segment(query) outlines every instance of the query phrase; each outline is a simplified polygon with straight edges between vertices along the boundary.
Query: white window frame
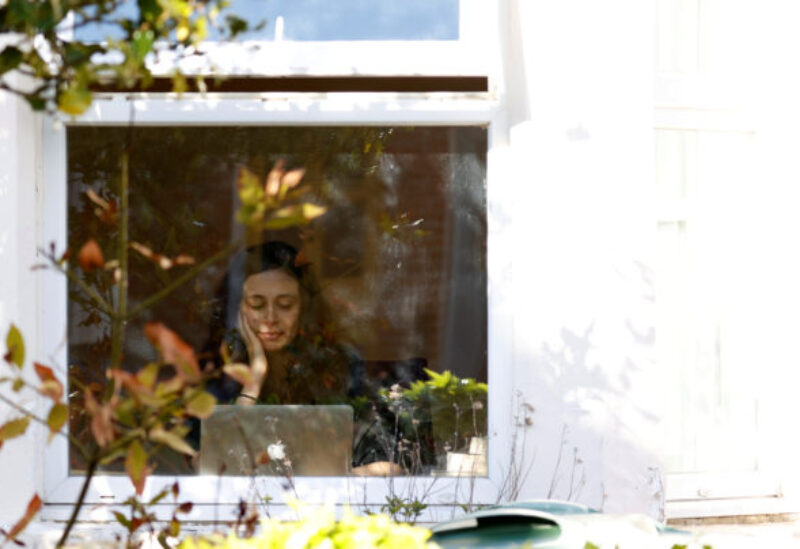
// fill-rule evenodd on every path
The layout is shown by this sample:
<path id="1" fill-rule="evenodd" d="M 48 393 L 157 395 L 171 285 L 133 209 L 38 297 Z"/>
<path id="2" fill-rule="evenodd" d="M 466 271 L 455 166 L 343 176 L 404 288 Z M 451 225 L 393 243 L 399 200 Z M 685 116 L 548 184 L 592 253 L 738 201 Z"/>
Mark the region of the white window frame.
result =
<path id="1" fill-rule="evenodd" d="M 512 332 L 510 283 L 511 250 L 505 244 L 511 222 L 501 205 L 510 203 L 512 178 L 507 176 L 507 127 L 498 102 L 488 94 L 367 94 L 361 93 L 317 94 L 269 94 L 175 98 L 169 95 L 101 96 L 84 116 L 63 123 L 69 125 L 126 125 L 133 107 L 136 125 L 250 125 L 254 126 L 319 125 L 485 125 L 488 129 L 487 173 L 488 381 L 489 474 L 487 478 L 417 477 L 371 478 L 322 478 L 300 477 L 294 479 L 296 493 L 303 502 L 362 506 L 377 510 L 388 495 L 431 494 L 425 521 L 451 517 L 454 501 L 495 502 L 510 460 L 501 452 L 510 447 L 513 387 L 510 376 L 502 370 L 512 363 Z M 284 508 L 289 494 L 280 489 L 280 479 L 235 477 L 165 475 L 149 477 L 143 496 L 145 500 L 180 479 L 181 499 L 195 502 L 190 520 L 229 520 L 239 500 L 257 493 L 274 497 L 269 509 L 274 517 Z M 39 216 L 41 221 L 39 246 L 45 250 L 53 241 L 59 251 L 67 246 L 66 132 L 50 119 L 43 128 L 43 162 Z M 51 271 L 41 277 L 38 354 L 58 365 L 63 382 L 67 355 L 67 279 Z M 67 440 L 58 436 L 46 448 L 44 468 L 44 519 L 65 520 L 85 477 L 68 475 Z M 82 520 L 112 520 L 110 511 L 133 493 L 130 481 L 125 475 L 100 473 L 93 479 L 88 492 Z M 165 519 L 171 512 L 170 505 L 158 506 Z"/>
<path id="2" fill-rule="evenodd" d="M 498 57 L 500 49 L 500 0 L 459 0 L 459 38 L 454 40 L 383 40 L 319 41 L 249 40 L 226 43 L 211 41 L 204 42 L 199 49 L 206 55 L 177 59 L 174 54 L 163 52 L 149 66 L 155 77 L 170 77 L 177 65 L 185 74 L 243 76 L 486 76 L 498 71 Z M 61 33 L 67 39 L 73 34 L 67 29 Z"/>

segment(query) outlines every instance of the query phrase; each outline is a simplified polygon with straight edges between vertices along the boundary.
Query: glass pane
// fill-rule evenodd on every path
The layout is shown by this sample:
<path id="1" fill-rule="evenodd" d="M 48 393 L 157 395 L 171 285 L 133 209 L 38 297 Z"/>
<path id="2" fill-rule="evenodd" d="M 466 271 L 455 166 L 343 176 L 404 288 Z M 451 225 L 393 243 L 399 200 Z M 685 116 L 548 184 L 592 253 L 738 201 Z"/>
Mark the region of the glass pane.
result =
<path id="1" fill-rule="evenodd" d="M 334 4 L 325 0 L 234 0 L 227 12 L 249 21 L 253 26 L 264 21 L 264 27 L 241 37 L 247 39 L 270 40 L 280 37 L 285 40 L 306 41 L 400 40 L 457 40 L 459 36 L 459 0 L 408 0 L 401 2 L 382 0 L 339 0 Z M 85 41 L 102 41 L 110 34 L 110 28 L 96 25 L 87 25 L 76 29 L 76 37 Z M 135 4 L 129 3 L 122 6 L 118 11 L 121 16 L 132 17 L 135 13 Z M 219 35 L 212 31 L 210 39 L 218 39 Z M 119 38 L 117 34 L 112 33 L 112 37 Z"/>
<path id="2" fill-rule="evenodd" d="M 243 410 L 236 427 L 241 444 L 234 461 L 252 467 L 247 440 L 264 447 L 282 440 L 297 474 L 319 474 L 311 439 L 348 439 L 329 474 L 343 474 L 355 467 L 393 462 L 403 474 L 447 473 L 462 468 L 485 475 L 487 338 L 486 225 L 485 183 L 487 132 L 483 127 L 136 127 L 72 127 L 68 129 L 69 244 L 76 251 L 91 237 L 97 240 L 106 258 L 115 258 L 119 225 L 98 207 L 98 200 L 119 204 L 120 159 L 123 146 L 130 138 L 130 311 L 192 269 L 177 258 L 190 255 L 198 264 L 241 238 L 244 242 L 237 252 L 202 269 L 199 274 L 126 324 L 123 367 L 133 373 L 159 357 L 145 335 L 145 322 L 158 320 L 177 333 L 199 356 L 201 366 L 218 373 L 225 358 L 251 366 L 262 356 L 268 364 L 267 376 L 251 396 L 239 397 L 245 388 L 223 375 L 209 383 L 220 402 Z M 72 431 L 85 440 L 89 426 L 79 388 L 90 385 L 100 397 L 104 388 L 112 341 L 107 315 L 93 307 L 76 285 L 69 285 L 69 360 L 73 386 Z M 306 170 L 292 197 L 326 212 L 306 225 L 255 231 L 237 222 L 243 175 L 257 178 L 258 188 L 282 164 L 285 177 L 295 169 Z M 192 473 L 201 465 L 218 473 L 222 463 L 204 450 L 200 440 L 220 440 L 211 423 L 193 426 L 186 440 L 200 448 L 199 463 L 165 451 L 158 453 L 159 472 Z M 113 303 L 118 297 L 113 265 L 81 275 Z M 252 409 L 269 405 L 270 425 L 293 425 L 292 433 L 265 430 L 264 416 L 254 418 Z M 283 474 L 274 459 L 271 466 L 254 470 L 259 474 Z M 71 468 L 81 470 L 84 461 L 73 451 Z M 228 462 L 226 474 L 248 473 Z M 258 401 L 258 406 L 245 406 L 241 398 Z M 348 420 L 341 407 L 351 406 Z"/>

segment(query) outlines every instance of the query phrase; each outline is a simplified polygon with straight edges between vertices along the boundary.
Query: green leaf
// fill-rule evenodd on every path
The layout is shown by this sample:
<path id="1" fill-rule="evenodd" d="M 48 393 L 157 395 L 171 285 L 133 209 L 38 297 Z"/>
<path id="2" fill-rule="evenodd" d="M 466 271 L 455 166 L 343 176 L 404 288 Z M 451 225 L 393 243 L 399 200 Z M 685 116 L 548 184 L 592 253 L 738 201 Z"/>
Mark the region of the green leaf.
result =
<path id="1" fill-rule="evenodd" d="M 162 489 L 157 495 L 152 498 L 148 504 L 149 505 L 154 505 L 161 501 L 163 499 L 170 493 L 170 489 Z"/>
<path id="2" fill-rule="evenodd" d="M 122 447 L 114 450 L 100 459 L 100 465 L 104 466 L 108 465 L 125 456 L 126 454 L 126 447 Z"/>
<path id="3" fill-rule="evenodd" d="M 142 495 L 148 473 L 147 460 L 147 455 L 139 442 L 135 439 L 129 446 L 125 462 L 125 469 L 138 495 Z"/>
<path id="4" fill-rule="evenodd" d="M 25 98 L 28 102 L 32 110 L 36 111 L 40 111 L 46 109 L 46 102 L 43 98 L 33 95 L 35 96 L 25 96 Z"/>
<path id="5" fill-rule="evenodd" d="M 131 523 L 130 522 L 123 514 L 117 511 L 113 511 L 113 513 L 117 522 L 127 529 L 129 528 Z"/>
<path id="6" fill-rule="evenodd" d="M 6 343 L 7 353 L 4 358 L 7 362 L 15 364 L 19 369 L 23 366 L 25 355 L 25 349 L 24 340 L 20 331 L 14 324 L 11 324 L 6 337 Z"/>
<path id="7" fill-rule="evenodd" d="M 0 426 L 0 442 L 21 436 L 25 433 L 29 425 L 30 421 L 29 416 L 15 419 L 9 421 Z"/>
<path id="8" fill-rule="evenodd" d="M 48 414 L 47 423 L 50 430 L 50 438 L 60 431 L 66 423 L 69 417 L 69 409 L 67 405 L 63 403 L 55 403 Z"/>
<path id="9" fill-rule="evenodd" d="M 13 392 L 19 392 L 25 385 L 25 381 L 21 378 L 16 378 L 13 383 L 12 388 Z"/>
<path id="10" fill-rule="evenodd" d="M 13 46 L 6 46 L 0 53 L 0 75 L 14 69 L 22 62 L 23 56 L 22 51 Z"/>
<path id="11" fill-rule="evenodd" d="M 64 56 L 65 63 L 70 66 L 76 66 L 84 64 L 88 62 L 93 54 L 100 51 L 103 51 L 103 48 L 96 45 L 89 45 L 78 42 L 68 42 L 65 47 Z"/>
<path id="12" fill-rule="evenodd" d="M 214 407 L 216 404 L 216 398 L 207 392 L 201 392 L 186 403 L 186 410 L 187 414 L 202 419 L 208 417 L 213 411 Z"/>
<path id="13" fill-rule="evenodd" d="M 141 17 L 144 21 L 154 22 L 158 19 L 163 11 L 157 0 L 138 0 L 137 2 Z"/>
<path id="14" fill-rule="evenodd" d="M 248 22 L 234 15 L 227 15 L 225 19 L 230 38 L 232 38 L 248 30 Z"/>
<path id="15" fill-rule="evenodd" d="M 167 431 L 159 427 L 151 430 L 149 436 L 152 441 L 166 445 L 176 451 L 193 457 L 196 453 L 194 449 L 180 436 L 172 432 Z"/>
<path id="16" fill-rule="evenodd" d="M 153 31 L 148 30 L 146 31 L 137 31 L 133 34 L 132 47 L 133 47 L 132 52 L 135 59 L 140 62 L 143 62 L 146 56 L 151 51 L 155 38 Z"/>

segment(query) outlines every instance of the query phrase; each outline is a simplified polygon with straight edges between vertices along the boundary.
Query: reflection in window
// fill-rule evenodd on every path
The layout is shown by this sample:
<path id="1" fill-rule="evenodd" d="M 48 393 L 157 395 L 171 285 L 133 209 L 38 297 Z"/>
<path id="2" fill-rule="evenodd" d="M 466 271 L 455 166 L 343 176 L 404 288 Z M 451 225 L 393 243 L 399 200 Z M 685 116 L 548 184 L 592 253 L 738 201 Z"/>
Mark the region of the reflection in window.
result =
<path id="1" fill-rule="evenodd" d="M 173 329 L 196 350 L 204 366 L 219 368 L 222 347 L 235 360 L 248 363 L 260 348 L 269 359 L 269 374 L 257 390 L 244 397 L 271 408 L 242 405 L 243 386 L 221 376 L 213 388 L 223 406 L 201 428 L 195 424 L 188 438 L 200 448 L 199 464 L 162 450 L 157 457 L 159 472 L 226 472 L 230 474 L 286 474 L 284 462 L 292 464 L 292 474 L 339 475 L 370 464 L 390 462 L 401 472 L 417 474 L 462 473 L 485 474 L 487 343 L 486 219 L 485 186 L 487 135 L 483 127 L 135 127 L 131 134 L 131 240 L 170 258 L 189 255 L 201 262 L 239 238 L 245 241 L 239 252 L 211 266 L 127 325 L 124 353 L 125 369 L 135 370 L 157 358 L 144 335 L 144 322 L 157 319 Z M 129 129 L 105 126 L 68 128 L 69 243 L 73 250 L 93 236 L 109 257 L 114 256 L 115 228 L 104 222 L 86 191 L 113 202 L 118 191 L 119 157 Z M 257 233 L 247 231 L 235 218 L 240 205 L 236 179 L 246 170 L 264 180 L 277 164 L 288 170 L 303 168 L 303 200 L 325 208 L 327 212 L 306 225 Z M 74 386 L 104 386 L 111 330 L 103 314 L 95 310 L 70 286 L 69 319 L 69 364 Z M 132 307 L 180 276 L 179 269 L 164 269 L 133 249 L 130 254 L 130 301 Z M 219 421 L 242 442 L 243 448 L 222 466 L 223 457 L 210 455 L 208 449 L 235 445 L 217 438 Z M 84 439 L 88 426 L 79 401 L 73 400 L 71 431 Z M 107 272 L 86 273 L 110 297 L 115 291 Z M 310 440 L 345 441 L 335 453 L 331 444 L 315 447 Z M 81 457 L 72 452 L 71 469 L 82 469 Z M 303 426 L 287 434 L 281 426 Z M 233 413 L 236 421 L 224 421 L 224 415 Z"/>
<path id="2" fill-rule="evenodd" d="M 379 0 L 337 0 L 334 9 L 328 0 L 277 0 L 266 2 L 262 0 L 235 0 L 227 11 L 249 21 L 254 27 L 263 22 L 263 26 L 242 36 L 243 39 L 258 40 L 334 41 L 383 40 L 457 40 L 459 36 L 459 0 L 406 0 L 402 2 Z M 106 39 L 110 31 L 109 26 L 87 25 L 76 29 L 76 36 L 79 40 L 98 42 Z M 129 2 L 122 5 L 116 12 L 121 17 L 133 18 L 136 12 L 134 3 Z M 209 39 L 215 40 L 219 38 L 211 28 Z"/>

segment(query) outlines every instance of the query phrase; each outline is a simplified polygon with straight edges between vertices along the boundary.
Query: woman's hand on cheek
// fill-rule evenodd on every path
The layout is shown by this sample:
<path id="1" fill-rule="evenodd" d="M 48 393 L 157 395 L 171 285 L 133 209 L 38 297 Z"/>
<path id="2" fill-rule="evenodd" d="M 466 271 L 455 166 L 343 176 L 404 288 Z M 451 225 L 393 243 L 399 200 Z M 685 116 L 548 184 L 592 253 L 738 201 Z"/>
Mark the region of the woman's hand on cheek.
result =
<path id="1" fill-rule="evenodd" d="M 257 399 L 262 385 L 267 376 L 268 370 L 268 362 L 262 345 L 258 338 L 249 325 L 241 308 L 238 317 L 238 328 L 245 342 L 249 357 L 249 362 L 252 380 L 243 387 L 241 392 Z M 248 403 L 252 404 L 253 400 L 246 398 L 239 398 L 238 403 Z"/>

